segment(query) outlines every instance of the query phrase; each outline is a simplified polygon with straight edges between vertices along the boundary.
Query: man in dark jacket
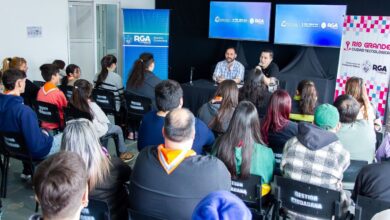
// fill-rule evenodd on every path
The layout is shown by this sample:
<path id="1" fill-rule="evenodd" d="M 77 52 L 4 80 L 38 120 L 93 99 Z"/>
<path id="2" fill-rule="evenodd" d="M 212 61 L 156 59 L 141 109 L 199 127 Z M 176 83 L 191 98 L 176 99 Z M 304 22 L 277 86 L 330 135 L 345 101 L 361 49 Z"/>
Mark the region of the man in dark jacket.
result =
<path id="1" fill-rule="evenodd" d="M 26 143 L 31 155 L 35 159 L 40 159 L 45 157 L 49 154 L 54 153 L 59 151 L 59 143 L 62 135 L 56 137 L 55 145 L 53 142 L 53 137 L 49 136 L 47 132 L 41 130 L 39 126 L 37 117 L 34 111 L 23 103 L 23 98 L 19 96 L 24 92 L 26 83 L 26 74 L 22 71 L 15 69 L 10 69 L 5 71 L 2 77 L 2 81 L 5 89 L 5 94 L 0 94 L 0 113 L 1 117 L 0 124 L 0 131 L 5 132 L 15 132 L 23 134 Z M 28 179 L 31 171 L 24 169 L 24 170 L 21 176 L 22 179 Z"/>
<path id="2" fill-rule="evenodd" d="M 221 190 L 230 190 L 231 181 L 229 172 L 223 163 L 215 157 L 209 156 L 198 156 L 191 148 L 195 135 L 195 118 L 189 110 L 179 108 L 169 112 L 165 118 L 163 130 L 164 144 L 144 148 L 140 153 L 135 164 L 130 183 L 130 195 L 129 200 L 131 209 L 152 216 L 163 219 L 191 219 L 191 215 L 195 207 L 205 196 L 214 191 Z"/>

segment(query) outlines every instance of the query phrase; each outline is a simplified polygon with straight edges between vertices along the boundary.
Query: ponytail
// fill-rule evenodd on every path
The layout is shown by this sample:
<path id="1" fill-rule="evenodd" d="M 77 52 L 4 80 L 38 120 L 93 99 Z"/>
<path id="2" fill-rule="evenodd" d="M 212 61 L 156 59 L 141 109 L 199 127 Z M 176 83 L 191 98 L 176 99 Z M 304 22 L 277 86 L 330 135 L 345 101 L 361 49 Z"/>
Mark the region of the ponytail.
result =
<path id="1" fill-rule="evenodd" d="M 129 75 L 128 81 L 128 85 L 131 87 L 135 87 L 136 88 L 140 86 L 144 83 L 145 78 L 145 74 L 152 63 L 154 63 L 154 59 L 153 54 L 149 53 L 142 53 L 139 58 L 135 61 L 132 69 Z"/>
<path id="2" fill-rule="evenodd" d="M 89 114 L 93 119 L 93 114 L 91 113 L 91 109 L 89 105 L 88 100 L 90 98 L 92 91 L 92 85 L 88 81 L 83 79 L 78 79 L 74 84 L 72 95 L 72 96 L 69 102 L 76 108 L 82 112 Z"/>
<path id="3" fill-rule="evenodd" d="M 107 55 L 103 57 L 101 61 L 101 71 L 98 76 L 95 86 L 95 88 L 100 86 L 106 79 L 108 75 L 108 69 L 112 64 L 117 63 L 117 60 L 115 56 L 113 55 Z"/>

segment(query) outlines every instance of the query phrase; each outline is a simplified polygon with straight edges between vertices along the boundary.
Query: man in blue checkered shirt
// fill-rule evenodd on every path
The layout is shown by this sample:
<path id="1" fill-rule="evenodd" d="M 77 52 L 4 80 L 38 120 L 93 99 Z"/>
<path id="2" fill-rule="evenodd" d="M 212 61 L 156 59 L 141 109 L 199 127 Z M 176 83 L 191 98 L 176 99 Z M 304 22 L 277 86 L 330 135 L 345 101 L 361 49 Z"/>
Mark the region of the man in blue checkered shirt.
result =
<path id="1" fill-rule="evenodd" d="M 225 60 L 218 62 L 213 75 L 213 80 L 214 80 L 219 83 L 227 79 L 229 79 L 233 80 L 237 83 L 239 83 L 243 80 L 244 76 L 244 66 L 239 62 L 234 59 L 238 56 L 237 55 L 235 49 L 236 48 L 231 47 L 226 49 L 225 56 Z"/>

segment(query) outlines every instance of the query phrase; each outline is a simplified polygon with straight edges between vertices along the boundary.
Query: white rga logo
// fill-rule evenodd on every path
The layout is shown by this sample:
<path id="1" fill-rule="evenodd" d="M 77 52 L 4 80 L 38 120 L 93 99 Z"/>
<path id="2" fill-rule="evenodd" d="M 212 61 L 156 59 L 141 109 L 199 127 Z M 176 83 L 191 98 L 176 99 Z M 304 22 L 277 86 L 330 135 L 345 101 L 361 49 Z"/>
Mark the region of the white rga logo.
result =
<path id="1" fill-rule="evenodd" d="M 138 42 L 146 44 L 150 44 L 151 42 L 150 36 L 138 35 L 134 35 L 134 42 Z"/>

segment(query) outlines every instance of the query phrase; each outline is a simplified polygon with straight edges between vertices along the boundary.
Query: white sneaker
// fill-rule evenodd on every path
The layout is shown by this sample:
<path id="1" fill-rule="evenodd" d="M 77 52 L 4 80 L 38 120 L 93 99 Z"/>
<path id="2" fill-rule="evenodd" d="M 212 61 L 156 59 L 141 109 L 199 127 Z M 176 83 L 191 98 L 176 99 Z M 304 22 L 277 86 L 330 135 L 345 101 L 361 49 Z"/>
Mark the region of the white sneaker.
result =
<path id="1" fill-rule="evenodd" d="M 20 176 L 21 179 L 25 181 L 27 181 L 31 179 L 31 175 L 27 174 L 27 175 L 22 173 Z"/>

